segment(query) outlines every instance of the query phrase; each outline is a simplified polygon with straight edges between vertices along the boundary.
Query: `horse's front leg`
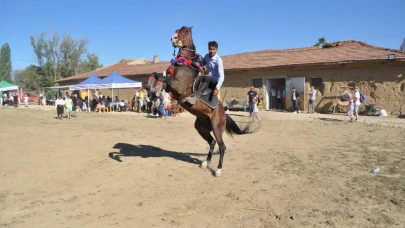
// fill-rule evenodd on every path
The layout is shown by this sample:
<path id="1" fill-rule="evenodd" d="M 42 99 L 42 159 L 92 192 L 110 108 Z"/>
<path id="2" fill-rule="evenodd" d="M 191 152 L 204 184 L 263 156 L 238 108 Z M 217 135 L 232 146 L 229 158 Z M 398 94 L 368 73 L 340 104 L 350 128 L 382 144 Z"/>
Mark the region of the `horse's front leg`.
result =
<path id="1" fill-rule="evenodd" d="M 209 145 L 210 147 L 206 161 L 204 161 L 201 165 L 202 168 L 204 168 L 208 165 L 210 164 L 213 152 L 214 149 L 216 144 L 216 140 L 212 137 L 210 133 L 211 131 L 210 125 L 203 121 L 197 118 L 195 122 L 195 129 L 197 130 L 201 137 L 205 139 Z"/>

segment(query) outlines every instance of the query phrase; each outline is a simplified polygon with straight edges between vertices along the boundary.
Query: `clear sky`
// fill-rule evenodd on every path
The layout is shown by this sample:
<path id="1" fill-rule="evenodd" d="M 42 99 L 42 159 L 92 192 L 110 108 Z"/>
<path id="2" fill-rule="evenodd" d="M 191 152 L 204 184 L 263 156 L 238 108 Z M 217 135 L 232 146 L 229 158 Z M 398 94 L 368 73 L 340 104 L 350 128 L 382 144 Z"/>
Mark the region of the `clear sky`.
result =
<path id="1" fill-rule="evenodd" d="M 388 1 L 376 0 L 286 0 L 281 1 L 261 0 L 172 1 L 168 0 L 143 1 L 133 0 L 99 1 L 89 0 L 2 0 L 0 12 L 0 44 L 9 43 L 11 48 L 14 69 L 21 69 L 33 63 L 28 61 L 36 61 L 30 42 L 30 35 L 38 36 L 42 31 L 64 33 L 71 33 L 75 39 L 86 38 L 90 41 L 88 51 L 98 53 L 101 64 L 108 65 L 113 64 L 124 58 L 133 59 L 144 57 L 150 61 L 156 53 L 161 60 L 170 60 L 173 49 L 170 43 L 170 38 L 174 31 L 184 25 L 193 27 L 193 35 L 197 50 L 201 54 L 207 53 L 207 41 L 216 40 L 219 44 L 218 54 L 223 55 L 266 49 L 279 49 L 311 46 L 316 43 L 317 39 L 324 36 L 328 42 L 347 39 L 359 40 L 377 46 L 398 49 L 405 37 L 405 0 L 392 0 Z"/>

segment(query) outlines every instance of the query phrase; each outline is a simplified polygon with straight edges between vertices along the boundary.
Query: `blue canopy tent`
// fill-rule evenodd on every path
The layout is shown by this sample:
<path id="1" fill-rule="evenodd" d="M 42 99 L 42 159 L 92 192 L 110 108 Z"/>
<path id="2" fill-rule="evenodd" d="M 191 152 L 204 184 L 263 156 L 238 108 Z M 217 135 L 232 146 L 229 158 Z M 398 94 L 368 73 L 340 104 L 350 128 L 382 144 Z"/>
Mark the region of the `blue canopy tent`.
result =
<path id="1" fill-rule="evenodd" d="M 142 87 L 142 83 L 140 82 L 128 79 L 120 75 L 115 71 L 114 71 L 107 77 L 101 80 L 103 88 L 107 88 L 111 89 L 112 98 L 114 98 L 113 89 L 126 88 L 140 88 Z"/>
<path id="2" fill-rule="evenodd" d="M 103 88 L 102 84 L 100 83 L 103 81 L 94 74 L 91 74 L 90 77 L 80 83 L 76 85 L 69 86 L 69 90 L 83 90 L 87 89 L 87 94 L 89 94 L 89 89 L 99 89 Z M 87 98 L 88 110 L 90 113 L 90 105 L 89 96 Z"/>
<path id="3" fill-rule="evenodd" d="M 120 75 L 115 71 L 114 71 L 107 77 L 101 80 L 103 88 L 110 88 L 112 89 L 117 88 L 140 88 L 142 87 L 142 83 L 140 82 L 128 79 Z"/>
<path id="4" fill-rule="evenodd" d="M 96 74 L 91 74 L 90 77 L 80 83 L 76 85 L 69 86 L 69 90 L 75 90 L 92 89 L 98 89 L 102 88 L 102 80 L 95 75 Z"/>

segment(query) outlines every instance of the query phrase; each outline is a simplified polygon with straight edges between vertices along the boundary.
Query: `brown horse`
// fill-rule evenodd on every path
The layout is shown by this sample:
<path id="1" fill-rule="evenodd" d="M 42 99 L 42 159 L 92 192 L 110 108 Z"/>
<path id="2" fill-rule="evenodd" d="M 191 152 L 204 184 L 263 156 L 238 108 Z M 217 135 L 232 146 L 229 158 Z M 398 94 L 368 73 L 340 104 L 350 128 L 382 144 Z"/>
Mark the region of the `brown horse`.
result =
<path id="1" fill-rule="evenodd" d="M 232 118 L 228 115 L 226 115 L 222 104 L 220 101 L 215 109 L 210 108 L 206 104 L 199 100 L 193 105 L 187 102 L 185 98 L 193 94 L 192 88 L 194 79 L 198 76 L 198 70 L 189 66 L 176 66 L 172 74 L 167 77 L 160 77 L 159 80 L 163 82 L 164 89 L 171 92 L 174 99 L 176 99 L 182 107 L 197 117 L 195 124 L 195 128 L 201 136 L 206 140 L 210 147 L 207 159 L 200 166 L 204 168 L 210 163 L 215 145 L 217 142 L 219 147 L 220 157 L 218 167 L 215 173 L 215 176 L 221 176 L 223 161 L 226 147 L 222 138 L 222 135 L 225 130 L 230 135 L 236 134 L 239 135 L 252 133 L 256 132 L 259 128 L 251 129 L 251 121 L 243 126 L 238 126 Z M 184 57 L 190 60 L 194 60 L 198 58 L 192 36 L 192 27 L 186 27 L 184 26 L 177 30 L 171 39 L 172 45 L 179 50 L 177 57 Z M 215 139 L 211 136 L 211 132 L 213 132 Z"/>

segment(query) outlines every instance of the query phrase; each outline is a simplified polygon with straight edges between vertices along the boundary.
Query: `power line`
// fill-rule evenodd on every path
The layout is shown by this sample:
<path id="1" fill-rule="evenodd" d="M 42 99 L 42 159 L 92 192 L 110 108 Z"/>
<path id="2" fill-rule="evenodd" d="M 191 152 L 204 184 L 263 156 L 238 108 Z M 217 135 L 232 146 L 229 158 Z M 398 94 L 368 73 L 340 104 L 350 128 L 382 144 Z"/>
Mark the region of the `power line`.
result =
<path id="1" fill-rule="evenodd" d="M 10 59 L 13 60 L 27 62 L 31 62 L 36 63 L 38 62 L 26 60 L 16 59 Z"/>

